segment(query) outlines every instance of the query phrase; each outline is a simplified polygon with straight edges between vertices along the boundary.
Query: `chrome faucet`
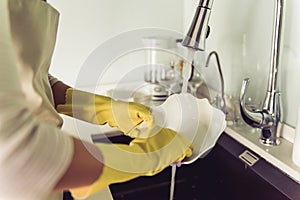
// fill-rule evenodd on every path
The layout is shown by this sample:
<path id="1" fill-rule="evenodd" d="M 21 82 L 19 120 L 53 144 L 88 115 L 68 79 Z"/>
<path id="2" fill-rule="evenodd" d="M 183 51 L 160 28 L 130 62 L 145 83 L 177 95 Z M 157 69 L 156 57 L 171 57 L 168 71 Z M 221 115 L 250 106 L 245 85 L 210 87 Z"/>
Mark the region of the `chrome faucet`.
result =
<path id="1" fill-rule="evenodd" d="M 262 109 L 248 109 L 245 100 L 245 94 L 250 80 L 248 78 L 243 80 L 240 97 L 240 108 L 242 117 L 246 123 L 254 127 L 262 129 L 260 139 L 263 144 L 270 145 L 277 145 L 281 142 L 279 141 L 281 125 L 280 127 L 281 115 L 280 94 L 277 87 L 277 82 L 278 70 L 281 47 L 281 42 L 283 35 L 283 24 L 284 8 L 285 0 L 275 0 L 274 20 L 273 29 L 270 72 L 267 91 Z M 200 2 L 187 35 L 182 43 L 183 46 L 197 50 L 205 50 L 205 40 L 208 35 L 210 30 L 208 25 L 211 9 L 213 4 L 213 0 L 200 0 Z"/>
<path id="2" fill-rule="evenodd" d="M 210 28 L 208 24 L 210 16 L 211 10 L 213 4 L 213 0 L 200 0 L 200 1 L 195 14 L 191 25 L 186 36 L 185 37 L 182 43 L 183 46 L 196 50 L 204 51 L 205 49 L 205 42 L 210 32 Z M 215 56 L 217 63 L 217 65 L 221 82 L 221 98 L 217 97 L 216 98 L 217 105 L 219 105 L 218 108 L 219 106 L 226 115 L 227 111 L 225 97 L 224 81 L 223 74 L 221 69 L 221 65 L 219 59 L 218 53 L 215 51 L 213 51 L 209 53 L 205 66 L 208 67 L 208 65 L 210 61 L 212 56 Z"/>
<path id="3" fill-rule="evenodd" d="M 183 46 L 197 50 L 201 50 L 204 51 L 205 49 L 205 41 L 209 34 L 210 30 L 209 26 L 208 25 L 210 15 L 213 2 L 213 0 L 200 0 L 200 1 L 195 14 L 191 25 L 189 29 L 187 34 L 182 43 Z"/>
<path id="4" fill-rule="evenodd" d="M 285 4 L 284 0 L 275 0 L 274 20 L 273 29 L 272 43 L 271 54 L 271 64 L 267 92 L 264 101 L 262 109 L 251 109 L 247 108 L 245 101 L 245 94 L 250 80 L 248 78 L 243 80 L 240 97 L 240 108 L 242 117 L 246 123 L 253 127 L 260 128 L 261 130 L 261 134 L 260 139 L 261 143 L 268 145 L 278 145 L 280 142 L 279 138 L 281 129 L 281 115 L 280 94 L 278 90 L 277 83 L 278 69 L 280 56 L 281 46 L 281 42 L 283 35 L 283 27 L 284 5 Z"/>

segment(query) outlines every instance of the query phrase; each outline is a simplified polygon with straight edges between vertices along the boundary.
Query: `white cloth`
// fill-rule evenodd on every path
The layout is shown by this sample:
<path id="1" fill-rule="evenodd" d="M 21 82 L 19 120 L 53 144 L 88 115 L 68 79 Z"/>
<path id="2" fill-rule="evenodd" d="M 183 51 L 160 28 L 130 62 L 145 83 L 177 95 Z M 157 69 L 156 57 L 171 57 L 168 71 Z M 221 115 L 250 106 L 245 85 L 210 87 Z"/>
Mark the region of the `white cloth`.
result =
<path id="1" fill-rule="evenodd" d="M 59 129 L 62 124 L 62 120 L 53 107 L 53 102 L 50 84 L 48 78 L 48 69 L 50 64 L 56 37 L 59 13 L 47 3 L 40 0 L 0 0 L 0 7 L 0 125 L 0 200 L 16 200 L 20 199 L 25 200 L 62 199 L 62 193 L 53 193 L 50 191 L 67 169 L 71 161 L 73 154 L 73 144 L 71 138 Z"/>

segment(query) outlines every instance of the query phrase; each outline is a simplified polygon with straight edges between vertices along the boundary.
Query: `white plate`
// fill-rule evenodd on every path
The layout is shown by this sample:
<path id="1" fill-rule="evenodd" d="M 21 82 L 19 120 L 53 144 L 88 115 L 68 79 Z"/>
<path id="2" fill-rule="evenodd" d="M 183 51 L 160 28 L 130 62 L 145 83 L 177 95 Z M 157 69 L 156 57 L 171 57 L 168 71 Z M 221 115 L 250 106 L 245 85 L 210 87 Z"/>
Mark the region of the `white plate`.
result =
<path id="1" fill-rule="evenodd" d="M 153 115 L 155 116 L 155 120 L 156 124 L 162 127 L 169 128 L 174 130 L 182 134 L 192 141 L 194 145 L 193 154 L 191 157 L 185 159 L 182 163 L 185 164 L 189 164 L 195 161 L 199 158 L 206 156 L 210 150 L 214 147 L 218 139 L 226 127 L 225 115 L 222 111 L 211 106 L 207 99 L 199 99 L 195 97 L 188 93 L 181 94 L 175 94 L 170 96 L 166 100 L 162 105 L 152 108 Z"/>

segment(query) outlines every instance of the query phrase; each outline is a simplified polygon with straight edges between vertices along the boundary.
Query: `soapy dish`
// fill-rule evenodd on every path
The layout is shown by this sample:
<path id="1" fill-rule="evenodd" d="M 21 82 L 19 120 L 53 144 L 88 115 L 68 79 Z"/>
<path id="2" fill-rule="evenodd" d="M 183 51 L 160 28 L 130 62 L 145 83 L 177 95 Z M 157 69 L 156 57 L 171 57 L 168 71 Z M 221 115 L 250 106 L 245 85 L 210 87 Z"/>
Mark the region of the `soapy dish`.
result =
<path id="1" fill-rule="evenodd" d="M 192 156 L 182 161 L 182 164 L 188 164 L 192 163 L 198 159 L 206 156 L 214 146 L 220 136 L 224 130 L 226 126 L 225 114 L 220 110 L 211 106 L 207 99 L 199 99 L 188 93 L 182 93 L 180 94 L 175 94 L 168 97 L 164 103 L 158 106 L 152 108 L 152 112 L 155 118 L 156 124 L 162 127 L 169 128 L 174 130 L 182 134 L 192 141 L 194 146 L 193 152 Z"/>

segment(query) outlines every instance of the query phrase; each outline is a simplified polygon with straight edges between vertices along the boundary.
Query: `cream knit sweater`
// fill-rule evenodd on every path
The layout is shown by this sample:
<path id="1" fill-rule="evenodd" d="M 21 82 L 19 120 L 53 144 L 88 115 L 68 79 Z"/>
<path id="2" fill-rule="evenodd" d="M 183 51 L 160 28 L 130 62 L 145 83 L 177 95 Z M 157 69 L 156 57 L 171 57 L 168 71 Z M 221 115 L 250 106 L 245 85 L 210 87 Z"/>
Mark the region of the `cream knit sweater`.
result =
<path id="1" fill-rule="evenodd" d="M 73 153 L 73 144 L 71 139 L 68 135 L 63 133 L 59 128 L 62 124 L 62 120 L 53 107 L 53 101 L 50 84 L 48 78 L 48 72 L 55 43 L 59 13 L 47 3 L 40 0 L 0 0 L 0 7 L 0 118 L 0 200 L 25 200 L 62 199 L 61 194 L 55 194 L 51 192 L 52 189 L 67 169 L 71 161 Z"/>

